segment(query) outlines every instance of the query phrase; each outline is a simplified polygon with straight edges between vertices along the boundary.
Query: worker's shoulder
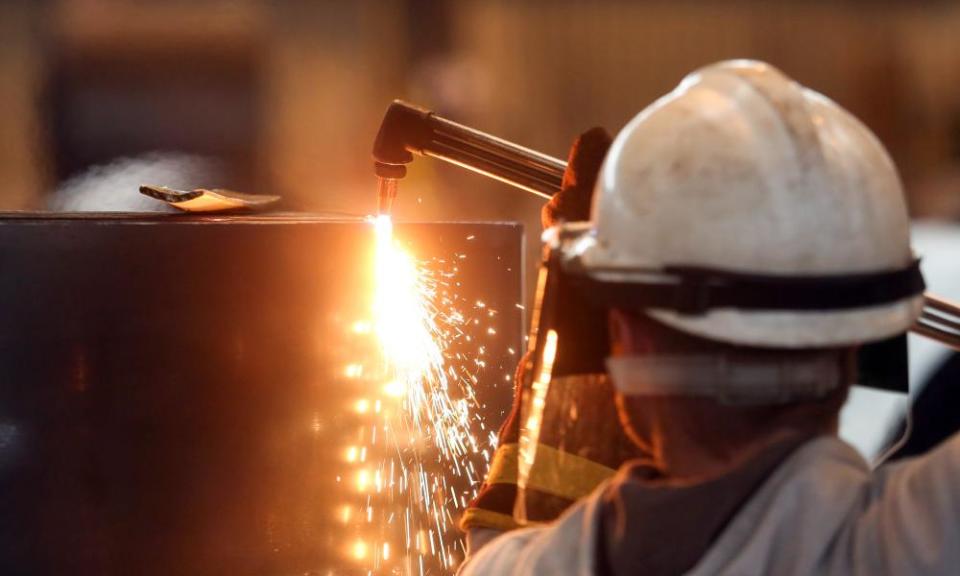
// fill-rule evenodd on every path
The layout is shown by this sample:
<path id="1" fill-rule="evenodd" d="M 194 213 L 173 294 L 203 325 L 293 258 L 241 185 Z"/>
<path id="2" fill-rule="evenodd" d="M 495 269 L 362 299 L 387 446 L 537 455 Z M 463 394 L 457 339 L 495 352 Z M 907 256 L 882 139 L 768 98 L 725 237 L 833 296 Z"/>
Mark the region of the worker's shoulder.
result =
<path id="1" fill-rule="evenodd" d="M 741 512 L 747 514 L 756 509 L 775 504 L 782 505 L 785 498 L 800 504 L 808 510 L 815 510 L 820 507 L 828 509 L 835 515 L 840 516 L 844 510 L 854 506 L 873 480 L 870 466 L 851 445 L 834 436 L 825 436 L 814 439 L 799 447 L 775 470 Z M 797 513 L 788 506 L 783 508 L 783 514 Z"/>
<path id="2" fill-rule="evenodd" d="M 772 505 L 788 514 L 792 512 L 789 507 L 783 507 L 784 499 L 803 503 L 808 508 L 822 505 L 835 510 L 840 502 L 851 503 L 873 481 L 870 466 L 854 448 L 839 438 L 832 436 L 824 436 L 809 441 L 797 448 L 772 472 L 739 512 L 738 516 L 748 516 Z"/>
<path id="3" fill-rule="evenodd" d="M 792 478 L 800 478 L 808 480 L 821 478 L 826 473 L 838 479 L 846 479 L 857 483 L 869 481 L 871 470 L 868 464 L 856 449 L 846 442 L 835 436 L 822 436 L 809 441 L 795 450 L 778 468 L 771 477 L 771 481 L 785 481 Z"/>
<path id="4" fill-rule="evenodd" d="M 828 554 L 835 538 L 860 507 L 872 480 L 870 468 L 855 449 L 836 437 L 822 437 L 810 441 L 798 448 L 780 464 L 732 519 L 707 553 L 690 574 L 734 574 L 757 573 L 798 574 L 818 573 L 818 562 Z M 781 554 L 785 550 L 791 550 L 791 554 Z"/>
<path id="5" fill-rule="evenodd" d="M 837 437 L 826 436 L 814 439 L 799 447 L 778 466 L 735 518 L 734 523 L 740 522 L 754 532 L 768 531 L 771 538 L 781 536 L 789 538 L 789 534 L 795 531 L 798 521 L 817 522 L 825 535 L 832 529 L 838 529 L 859 506 L 870 491 L 873 476 L 869 465 L 853 447 Z"/>

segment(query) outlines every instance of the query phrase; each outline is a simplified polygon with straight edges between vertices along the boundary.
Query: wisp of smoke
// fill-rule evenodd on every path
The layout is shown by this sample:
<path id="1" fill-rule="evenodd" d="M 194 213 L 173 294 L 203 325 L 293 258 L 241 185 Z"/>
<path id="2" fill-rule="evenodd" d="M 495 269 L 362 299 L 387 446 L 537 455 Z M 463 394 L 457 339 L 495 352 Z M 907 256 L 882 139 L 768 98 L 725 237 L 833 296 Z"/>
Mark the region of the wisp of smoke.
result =
<path id="1" fill-rule="evenodd" d="M 51 196 L 48 202 L 48 210 L 58 212 L 167 212 L 175 210 L 163 202 L 150 198 L 139 193 L 139 186 L 143 184 L 156 184 L 178 189 L 193 189 L 218 180 L 221 171 L 216 161 L 201 156 L 179 153 L 154 152 L 135 157 L 120 158 L 108 164 L 95 166 L 63 182 Z"/>

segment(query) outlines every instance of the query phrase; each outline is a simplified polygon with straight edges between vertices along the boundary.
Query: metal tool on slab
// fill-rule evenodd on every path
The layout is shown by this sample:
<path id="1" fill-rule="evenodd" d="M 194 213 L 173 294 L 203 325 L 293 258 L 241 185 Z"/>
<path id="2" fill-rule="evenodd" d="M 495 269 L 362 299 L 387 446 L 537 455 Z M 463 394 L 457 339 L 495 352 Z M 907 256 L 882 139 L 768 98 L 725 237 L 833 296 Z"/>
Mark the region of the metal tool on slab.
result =
<path id="1" fill-rule="evenodd" d="M 242 193 L 224 189 L 197 189 L 186 191 L 172 189 L 164 186 L 142 185 L 139 190 L 141 194 L 160 200 L 180 210 L 187 212 L 219 212 L 241 210 L 253 211 L 265 209 L 280 200 L 280 196 Z"/>

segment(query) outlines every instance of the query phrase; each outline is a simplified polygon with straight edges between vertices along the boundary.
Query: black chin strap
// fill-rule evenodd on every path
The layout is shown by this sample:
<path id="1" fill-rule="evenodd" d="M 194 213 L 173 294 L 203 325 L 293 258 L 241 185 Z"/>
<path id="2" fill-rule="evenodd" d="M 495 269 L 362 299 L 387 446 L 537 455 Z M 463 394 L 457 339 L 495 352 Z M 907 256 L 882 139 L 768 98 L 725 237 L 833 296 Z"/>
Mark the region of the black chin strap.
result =
<path id="1" fill-rule="evenodd" d="M 667 267 L 656 274 L 656 281 L 647 280 L 636 282 L 598 280 L 584 274 L 569 274 L 569 281 L 591 302 L 606 307 L 656 309 L 672 310 L 687 315 L 702 315 L 714 309 L 725 308 L 761 311 L 830 311 L 871 307 L 889 304 L 922 294 L 925 286 L 917 259 L 902 270 L 844 275 L 797 276 L 745 274 L 698 267 L 678 266 Z"/>

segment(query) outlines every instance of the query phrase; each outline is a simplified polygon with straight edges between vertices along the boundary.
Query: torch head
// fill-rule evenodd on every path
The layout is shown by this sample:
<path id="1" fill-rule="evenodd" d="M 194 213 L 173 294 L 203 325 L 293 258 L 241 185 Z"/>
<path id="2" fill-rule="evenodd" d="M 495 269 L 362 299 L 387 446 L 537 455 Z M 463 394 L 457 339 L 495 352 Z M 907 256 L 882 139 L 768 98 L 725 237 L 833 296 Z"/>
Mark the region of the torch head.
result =
<path id="1" fill-rule="evenodd" d="M 396 99 L 386 111 L 375 140 L 373 151 L 375 173 L 378 177 L 378 214 L 388 214 L 397 190 L 397 180 L 406 175 L 406 165 L 412 161 L 414 152 L 421 153 L 425 142 L 429 141 L 431 133 L 429 126 L 430 111 L 406 103 Z"/>

